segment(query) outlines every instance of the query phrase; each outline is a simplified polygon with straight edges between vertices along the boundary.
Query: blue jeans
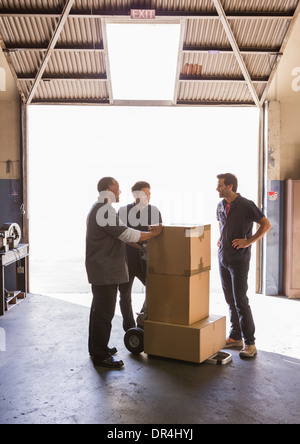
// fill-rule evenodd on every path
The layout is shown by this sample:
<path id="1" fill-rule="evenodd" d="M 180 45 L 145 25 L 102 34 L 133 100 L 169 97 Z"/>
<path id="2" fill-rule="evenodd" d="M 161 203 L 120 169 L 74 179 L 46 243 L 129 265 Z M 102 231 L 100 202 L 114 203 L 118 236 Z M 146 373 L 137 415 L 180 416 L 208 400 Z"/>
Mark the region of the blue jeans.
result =
<path id="1" fill-rule="evenodd" d="M 245 344 L 250 345 L 255 344 L 255 327 L 253 318 L 247 295 L 248 285 L 249 261 L 241 261 L 225 265 L 219 261 L 220 274 L 222 286 L 226 301 L 229 307 L 230 319 L 231 324 L 230 337 L 235 340 L 240 340 L 244 337 Z"/>

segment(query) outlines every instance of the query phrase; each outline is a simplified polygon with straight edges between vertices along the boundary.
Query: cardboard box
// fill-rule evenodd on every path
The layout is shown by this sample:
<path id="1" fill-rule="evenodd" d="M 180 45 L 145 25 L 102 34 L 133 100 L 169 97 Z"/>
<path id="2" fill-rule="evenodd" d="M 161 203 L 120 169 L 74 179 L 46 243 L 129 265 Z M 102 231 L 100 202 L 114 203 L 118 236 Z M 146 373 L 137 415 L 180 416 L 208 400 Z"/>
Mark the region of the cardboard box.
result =
<path id="1" fill-rule="evenodd" d="M 153 239 L 148 242 L 148 272 L 151 273 L 189 276 L 211 270 L 211 225 L 203 225 L 201 226 L 164 226 L 161 235 Z"/>
<path id="2" fill-rule="evenodd" d="M 190 326 L 185 326 L 173 324 L 161 323 L 147 320 L 144 324 L 144 350 L 146 354 L 198 363 L 201 363 L 225 347 L 226 343 L 226 317 L 210 315 L 209 317 Z"/>
<path id="3" fill-rule="evenodd" d="M 149 320 L 177 324 L 189 325 L 209 316 L 209 301 L 210 271 L 190 276 L 163 275 L 159 274 L 148 274 L 146 291 L 147 293 L 147 308 Z"/>

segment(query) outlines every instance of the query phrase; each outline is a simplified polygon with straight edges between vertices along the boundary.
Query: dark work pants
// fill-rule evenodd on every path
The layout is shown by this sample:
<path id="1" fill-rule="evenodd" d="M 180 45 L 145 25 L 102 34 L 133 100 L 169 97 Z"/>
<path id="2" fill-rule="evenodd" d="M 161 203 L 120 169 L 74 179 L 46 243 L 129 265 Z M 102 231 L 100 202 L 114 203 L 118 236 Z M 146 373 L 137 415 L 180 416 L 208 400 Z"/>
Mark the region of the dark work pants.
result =
<path id="1" fill-rule="evenodd" d="M 146 285 L 146 268 L 141 267 L 141 269 L 137 271 L 133 272 L 132 270 L 129 270 L 129 282 L 125 283 L 119 285 L 120 299 L 120 307 L 123 318 L 123 328 L 125 332 L 129 329 L 135 327 L 136 325 L 133 313 L 132 306 L 132 288 L 135 277 L 136 277 L 141 281 L 143 285 Z"/>
<path id="2" fill-rule="evenodd" d="M 219 262 L 220 275 L 224 294 L 227 303 L 229 307 L 230 319 L 231 324 L 230 337 L 235 340 L 239 340 L 244 338 L 245 344 L 250 345 L 255 344 L 255 327 L 252 314 L 247 295 L 248 285 L 249 261 L 240 261 L 229 265 L 225 265 Z"/>
<path id="3" fill-rule="evenodd" d="M 105 359 L 109 357 L 108 350 L 108 345 L 110 337 L 112 324 L 112 320 L 114 316 L 117 296 L 117 291 L 118 285 L 92 285 L 93 300 L 90 313 L 89 334 L 89 352 L 91 356 L 101 359 Z"/>

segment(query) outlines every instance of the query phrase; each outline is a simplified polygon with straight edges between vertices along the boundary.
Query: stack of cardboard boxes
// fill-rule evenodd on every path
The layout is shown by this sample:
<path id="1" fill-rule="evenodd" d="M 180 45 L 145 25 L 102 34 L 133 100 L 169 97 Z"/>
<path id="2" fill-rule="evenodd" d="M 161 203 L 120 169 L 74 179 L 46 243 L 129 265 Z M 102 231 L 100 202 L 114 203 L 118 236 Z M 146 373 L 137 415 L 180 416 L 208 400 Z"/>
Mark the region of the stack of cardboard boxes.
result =
<path id="1" fill-rule="evenodd" d="M 226 317 L 209 315 L 210 276 L 211 262 L 211 234 L 210 225 L 203 226 L 164 226 L 162 234 L 149 242 L 149 255 L 147 289 L 147 302 L 148 318 L 144 325 L 144 351 L 148 354 L 198 363 L 202 362 L 224 348 L 226 341 Z"/>

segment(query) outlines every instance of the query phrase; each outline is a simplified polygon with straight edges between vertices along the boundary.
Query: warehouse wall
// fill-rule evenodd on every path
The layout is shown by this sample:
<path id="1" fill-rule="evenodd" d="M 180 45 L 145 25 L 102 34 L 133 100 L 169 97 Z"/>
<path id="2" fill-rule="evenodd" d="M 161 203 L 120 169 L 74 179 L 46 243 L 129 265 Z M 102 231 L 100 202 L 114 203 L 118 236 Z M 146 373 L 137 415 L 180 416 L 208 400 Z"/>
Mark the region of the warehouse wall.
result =
<path id="1" fill-rule="evenodd" d="M 300 15 L 298 15 L 279 65 L 274 77 L 267 98 L 268 102 L 266 128 L 266 147 L 267 159 L 265 183 L 266 192 L 265 207 L 266 214 L 272 225 L 272 229 L 267 235 L 265 241 L 264 293 L 268 295 L 283 295 L 283 273 L 284 239 L 284 215 L 285 193 L 285 180 L 289 178 L 300 179 L 300 127 L 299 123 L 300 105 Z"/>
<path id="2" fill-rule="evenodd" d="M 16 87 L 15 82 L 1 48 L 0 49 L 0 226 L 5 222 L 18 222 L 21 226 L 21 216 L 20 207 L 22 203 L 21 159 L 21 134 L 20 97 Z"/>
<path id="3" fill-rule="evenodd" d="M 280 151 L 279 156 L 280 168 L 280 180 L 285 180 L 289 178 L 296 179 L 300 179 L 300 127 L 299 123 L 300 107 L 300 15 L 298 15 L 296 22 L 277 71 L 274 77 L 267 99 L 270 101 L 278 101 L 280 104 Z"/>

